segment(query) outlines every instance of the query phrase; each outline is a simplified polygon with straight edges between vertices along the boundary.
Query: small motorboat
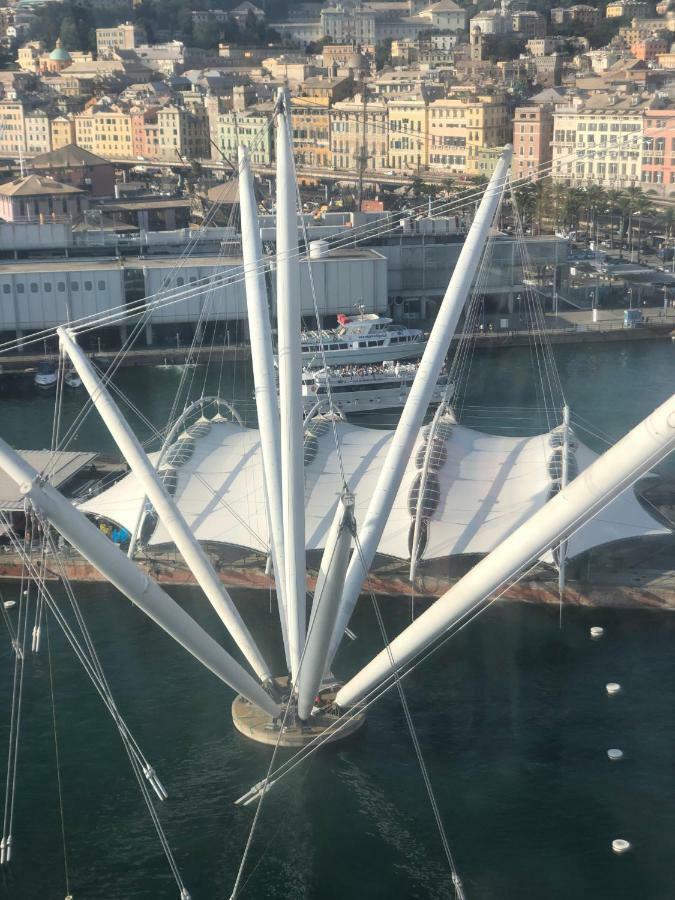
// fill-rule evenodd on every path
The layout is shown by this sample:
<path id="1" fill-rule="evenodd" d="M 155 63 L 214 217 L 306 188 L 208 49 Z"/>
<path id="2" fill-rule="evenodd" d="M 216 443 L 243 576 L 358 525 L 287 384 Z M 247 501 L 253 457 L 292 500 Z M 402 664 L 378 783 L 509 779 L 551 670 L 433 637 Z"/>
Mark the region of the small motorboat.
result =
<path id="1" fill-rule="evenodd" d="M 38 366 L 34 379 L 35 386 L 42 390 L 46 391 L 55 388 L 57 381 L 57 371 L 56 367 L 53 363 L 46 361 L 42 361 Z"/>
<path id="2" fill-rule="evenodd" d="M 74 389 L 80 388 L 82 386 L 82 382 L 79 376 L 75 370 L 69 369 L 64 376 L 64 382 L 67 387 Z"/>

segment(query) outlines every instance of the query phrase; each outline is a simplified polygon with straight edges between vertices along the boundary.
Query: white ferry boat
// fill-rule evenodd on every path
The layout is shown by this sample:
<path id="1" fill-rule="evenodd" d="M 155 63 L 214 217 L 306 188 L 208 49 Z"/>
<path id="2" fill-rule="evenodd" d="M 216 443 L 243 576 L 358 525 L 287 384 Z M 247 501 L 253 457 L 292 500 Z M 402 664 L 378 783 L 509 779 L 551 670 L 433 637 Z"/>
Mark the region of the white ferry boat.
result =
<path id="1" fill-rule="evenodd" d="M 333 329 L 317 331 L 304 331 L 301 335 L 301 346 L 304 366 L 314 368 L 355 363 L 361 364 L 379 362 L 385 360 L 407 359 L 421 357 L 426 341 L 422 331 L 394 324 L 392 319 L 376 314 L 361 313 L 352 316 L 338 315 L 338 326 Z"/>
<path id="2" fill-rule="evenodd" d="M 321 408 L 328 407 L 330 391 L 333 407 L 345 414 L 368 411 L 398 408 L 404 405 L 420 364 L 386 361 L 376 365 L 352 365 L 340 367 L 329 367 L 318 370 L 304 369 L 302 380 L 303 407 L 306 415 L 319 403 Z M 450 398 L 452 390 L 448 388 L 448 377 L 444 371 L 439 378 L 434 389 L 431 402 L 437 403 Z"/>

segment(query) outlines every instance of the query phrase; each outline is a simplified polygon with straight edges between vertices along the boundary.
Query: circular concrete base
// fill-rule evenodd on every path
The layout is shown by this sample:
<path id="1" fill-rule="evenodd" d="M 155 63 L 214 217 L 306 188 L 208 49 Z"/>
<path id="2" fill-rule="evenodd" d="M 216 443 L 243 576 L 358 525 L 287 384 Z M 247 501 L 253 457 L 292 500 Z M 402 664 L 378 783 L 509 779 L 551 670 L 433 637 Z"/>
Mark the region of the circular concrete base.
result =
<path id="1" fill-rule="evenodd" d="M 251 703 L 239 694 L 232 703 L 232 716 L 235 727 L 243 736 L 260 743 L 275 746 L 300 748 L 327 732 L 336 725 L 338 717 L 335 713 L 324 712 L 313 715 L 308 723 L 304 726 L 298 721 L 285 726 L 280 735 L 282 716 L 275 722 L 270 715 Z M 366 717 L 363 711 L 340 723 L 339 731 L 326 737 L 326 744 L 345 740 L 359 730 L 365 723 Z M 341 685 L 335 684 L 320 690 L 319 695 L 327 710 L 331 708 L 336 694 Z M 274 679 L 283 693 L 287 685 L 287 677 Z"/>

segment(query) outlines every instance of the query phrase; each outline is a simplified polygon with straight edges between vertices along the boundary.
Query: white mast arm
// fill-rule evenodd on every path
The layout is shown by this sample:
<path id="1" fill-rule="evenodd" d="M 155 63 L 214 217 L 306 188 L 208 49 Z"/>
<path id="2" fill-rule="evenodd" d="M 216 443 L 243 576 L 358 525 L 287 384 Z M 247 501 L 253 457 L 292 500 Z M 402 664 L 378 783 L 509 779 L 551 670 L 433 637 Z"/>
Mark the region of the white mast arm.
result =
<path id="1" fill-rule="evenodd" d="M 67 329 L 60 327 L 57 331 L 63 349 L 68 355 L 104 422 L 143 490 L 192 573 L 227 629 L 262 682 L 268 681 L 271 677 L 268 668 L 230 596 L 224 588 L 206 555 L 176 505 L 166 491 L 146 453 L 83 352 Z"/>
<path id="2" fill-rule="evenodd" d="M 398 669 L 408 663 L 553 546 L 566 539 L 675 448 L 675 393 L 666 402 L 606 452 L 474 567 L 448 591 L 339 691 L 335 701 L 341 706 L 350 706 Z"/>
<path id="3" fill-rule="evenodd" d="M 55 488 L 41 480 L 39 473 L 0 438 L 0 466 L 19 487 L 21 492 L 76 549 L 111 583 L 201 663 L 229 686 L 272 715 L 279 715 L 280 708 L 247 671 L 188 615 L 159 585 L 130 560 Z"/>
<path id="4" fill-rule="evenodd" d="M 257 414 L 260 438 L 266 501 L 270 531 L 270 546 L 276 586 L 277 600 L 287 664 L 290 670 L 287 615 L 285 597 L 284 539 L 281 482 L 281 443 L 277 394 L 271 331 L 262 258 L 262 249 L 248 150 L 239 146 L 239 194 L 243 258 L 245 270 L 245 285 Z"/>
<path id="5" fill-rule="evenodd" d="M 354 495 L 345 491 L 338 501 L 336 511 L 323 554 L 317 580 L 298 688 L 298 717 L 305 721 L 309 716 L 326 670 L 326 658 L 340 601 L 343 583 L 349 561 L 349 555 L 354 527 Z"/>
<path id="6" fill-rule="evenodd" d="M 360 553 L 353 554 L 345 582 L 340 610 L 337 619 L 327 663 L 330 664 L 337 650 L 356 603 L 365 578 L 375 556 L 384 529 L 444 362 L 480 261 L 484 245 L 504 190 L 512 153 L 512 145 L 506 145 L 484 194 L 465 241 L 428 340 L 423 356 L 408 396 L 373 493 L 363 524 L 359 530 Z"/>
<path id="7" fill-rule="evenodd" d="M 569 481 L 570 426 L 569 406 L 565 403 L 563 410 L 563 434 L 561 472 L 561 489 L 565 488 Z M 567 546 L 567 541 L 565 540 L 560 543 L 558 550 L 558 564 L 559 568 L 558 581 L 560 600 L 562 604 L 565 586 Z"/>
<path id="8" fill-rule="evenodd" d="M 287 93 L 281 88 L 278 98 L 276 126 L 277 179 L 276 229 L 277 243 L 277 309 L 280 417 L 282 430 L 281 451 L 282 499 L 286 586 L 285 600 L 288 618 L 288 632 L 292 680 L 296 681 L 305 638 L 306 614 L 306 580 L 303 421 L 302 391 L 300 269 L 299 265 L 296 178 L 290 131 L 289 103 Z"/>

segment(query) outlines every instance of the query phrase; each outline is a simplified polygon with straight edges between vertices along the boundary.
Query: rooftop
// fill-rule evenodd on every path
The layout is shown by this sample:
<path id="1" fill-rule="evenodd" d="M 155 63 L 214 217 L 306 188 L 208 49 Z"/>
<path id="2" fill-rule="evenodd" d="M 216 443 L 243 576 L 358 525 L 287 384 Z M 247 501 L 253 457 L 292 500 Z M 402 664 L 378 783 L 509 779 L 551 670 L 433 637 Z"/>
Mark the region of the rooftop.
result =
<path id="1" fill-rule="evenodd" d="M 0 195 L 7 197 L 26 197 L 80 194 L 85 193 L 78 188 L 58 182 L 52 178 L 35 175 L 29 175 L 10 182 L 0 185 Z"/>
<path id="2" fill-rule="evenodd" d="M 36 156 L 31 160 L 31 168 L 48 169 L 57 169 L 82 167 L 107 166 L 112 165 L 109 161 L 74 144 L 68 144 L 62 148 Z"/>

